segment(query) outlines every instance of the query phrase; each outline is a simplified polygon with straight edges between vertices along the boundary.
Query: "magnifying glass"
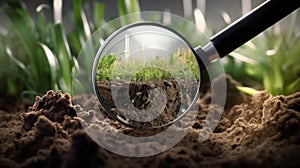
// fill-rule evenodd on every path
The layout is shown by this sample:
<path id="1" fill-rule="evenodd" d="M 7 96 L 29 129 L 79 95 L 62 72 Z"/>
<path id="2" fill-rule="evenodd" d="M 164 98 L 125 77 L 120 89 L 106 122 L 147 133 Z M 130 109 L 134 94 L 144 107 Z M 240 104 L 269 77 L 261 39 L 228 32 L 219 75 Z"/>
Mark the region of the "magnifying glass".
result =
<path id="1" fill-rule="evenodd" d="M 267 0 L 247 15 L 241 18 L 211 38 L 209 43 L 203 48 L 199 46 L 195 48 L 181 35 L 173 29 L 163 24 L 152 22 L 140 22 L 125 26 L 111 34 L 101 46 L 94 61 L 92 78 L 94 90 L 98 98 L 100 103 L 108 114 L 114 119 L 130 127 L 139 128 L 155 128 L 167 126 L 177 121 L 187 113 L 193 104 L 197 101 L 202 79 L 202 71 L 217 58 L 222 58 L 243 44 L 269 27 L 298 8 L 300 5 L 300 0 L 290 0 L 286 1 L 276 0 Z"/>

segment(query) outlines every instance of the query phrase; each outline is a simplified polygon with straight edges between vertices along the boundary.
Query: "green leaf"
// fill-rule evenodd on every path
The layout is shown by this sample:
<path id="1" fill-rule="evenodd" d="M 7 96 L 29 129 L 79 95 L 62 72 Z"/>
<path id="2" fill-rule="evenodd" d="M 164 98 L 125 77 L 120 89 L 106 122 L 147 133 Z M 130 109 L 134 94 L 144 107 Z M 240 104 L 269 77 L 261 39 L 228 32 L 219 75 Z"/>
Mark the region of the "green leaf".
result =
<path id="1" fill-rule="evenodd" d="M 55 25 L 52 30 L 52 38 L 54 49 L 53 53 L 54 52 L 57 57 L 57 61 L 58 60 L 61 73 L 61 77 L 57 78 L 59 79 L 59 87 L 63 90 L 67 92 L 71 93 L 72 83 L 72 72 L 73 60 L 68 43 L 66 39 L 66 35 L 64 31 L 63 26 L 60 22 L 59 24 L 55 24 Z"/>
<path id="2" fill-rule="evenodd" d="M 132 23 L 137 22 L 141 20 L 140 12 L 140 8 L 139 1 L 137 0 L 130 0 L 129 2 L 131 3 L 127 5 L 130 5 L 128 6 L 127 7 L 127 11 L 131 14 L 130 19 L 130 21 L 128 22 Z"/>
<path id="3" fill-rule="evenodd" d="M 81 49 L 81 47 L 82 47 L 77 33 L 76 32 L 72 32 L 72 34 L 71 32 L 68 40 L 70 41 L 71 52 L 72 50 L 73 52 L 71 53 L 79 53 Z"/>
<path id="4" fill-rule="evenodd" d="M 300 78 L 297 78 L 296 80 L 291 83 L 285 88 L 284 92 L 286 95 L 294 93 L 298 91 L 300 91 Z"/>
<path id="5" fill-rule="evenodd" d="M 18 66 L 21 70 L 22 71 L 26 72 L 27 70 L 25 65 L 20 61 L 13 56 L 10 48 L 7 47 L 6 50 L 7 55 L 11 62 L 15 64 L 16 66 L 17 64 L 17 68 Z"/>
<path id="6" fill-rule="evenodd" d="M 34 47 L 36 39 L 36 35 L 34 32 L 35 27 L 34 26 L 34 22 L 32 18 L 30 16 L 28 12 L 23 9 L 21 4 L 16 1 L 12 1 L 14 2 L 13 5 L 8 7 L 5 11 L 6 15 L 7 14 L 11 21 L 13 25 L 14 30 L 16 31 L 21 42 L 25 50 L 25 52 L 29 55 L 27 56 L 31 56 L 31 54 L 34 49 Z M 32 56 L 30 59 L 33 60 Z"/>
<path id="7" fill-rule="evenodd" d="M 99 28 L 102 26 L 104 20 L 104 16 L 105 6 L 103 2 L 98 2 L 95 4 L 94 13 L 94 20 L 96 24 L 96 27 Z"/>
<path id="8" fill-rule="evenodd" d="M 275 64 L 274 66 L 273 64 L 273 71 L 274 75 L 273 84 L 271 87 L 273 87 L 276 94 L 278 94 L 282 93 L 283 89 L 284 80 L 283 78 L 283 74 L 282 74 L 280 66 L 279 66 Z"/>
<path id="9" fill-rule="evenodd" d="M 125 0 L 118 0 L 118 8 L 119 16 L 121 16 L 121 25 L 123 25 L 123 26 L 128 24 L 126 18 L 122 17 L 123 16 L 127 14 L 128 14 L 127 8 L 126 5 Z"/>
<path id="10" fill-rule="evenodd" d="M 76 29 L 78 29 L 78 33 L 84 37 L 86 40 L 91 34 L 91 32 L 87 18 L 83 9 L 82 10 L 83 3 L 82 5 L 81 0 L 73 0 L 73 7 L 74 12 L 75 22 Z"/>
<path id="11" fill-rule="evenodd" d="M 40 37 L 41 42 L 45 43 L 47 41 L 48 33 L 47 23 L 44 13 L 44 9 L 49 9 L 49 5 L 43 4 L 39 5 L 36 9 L 37 15 L 38 20 L 37 18 L 37 24 L 36 24 L 38 33 L 39 35 L 39 39 Z"/>
<path id="12" fill-rule="evenodd" d="M 55 57 L 52 51 L 44 44 L 40 43 L 39 45 L 42 49 L 45 54 L 46 57 L 48 61 L 49 69 L 50 67 L 51 79 L 51 86 L 55 86 L 57 81 L 57 76 L 59 68 L 58 66 L 59 66 Z"/>
<path id="13" fill-rule="evenodd" d="M 130 10 L 128 10 L 132 13 L 135 13 L 140 12 L 140 5 L 138 0 L 130 0 Z"/>

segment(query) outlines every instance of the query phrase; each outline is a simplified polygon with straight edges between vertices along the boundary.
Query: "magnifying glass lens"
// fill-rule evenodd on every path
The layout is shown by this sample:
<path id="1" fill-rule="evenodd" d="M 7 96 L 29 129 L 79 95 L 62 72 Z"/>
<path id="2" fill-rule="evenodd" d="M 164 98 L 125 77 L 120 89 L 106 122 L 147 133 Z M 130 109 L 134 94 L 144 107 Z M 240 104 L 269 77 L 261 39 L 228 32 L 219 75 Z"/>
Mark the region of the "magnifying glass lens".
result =
<path id="1" fill-rule="evenodd" d="M 94 88 L 100 102 L 111 117 L 128 126 L 139 128 L 154 128 L 168 125 L 174 122 L 184 115 L 195 101 L 196 101 L 200 85 L 200 80 L 201 76 L 199 68 L 199 63 L 195 56 L 194 51 L 184 38 L 170 28 L 152 23 L 136 23 L 122 28 L 109 36 L 98 52 L 94 64 Z"/>

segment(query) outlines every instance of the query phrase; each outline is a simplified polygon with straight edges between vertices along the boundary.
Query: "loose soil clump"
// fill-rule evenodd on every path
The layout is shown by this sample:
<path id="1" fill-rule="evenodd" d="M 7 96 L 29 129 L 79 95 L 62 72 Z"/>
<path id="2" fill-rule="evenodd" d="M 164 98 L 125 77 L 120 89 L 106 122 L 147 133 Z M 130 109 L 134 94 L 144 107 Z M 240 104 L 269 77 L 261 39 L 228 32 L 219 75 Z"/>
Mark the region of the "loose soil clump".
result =
<path id="1" fill-rule="evenodd" d="M 84 106 L 73 105 L 70 95 L 59 92 L 50 91 L 41 98 L 37 98 L 35 104 L 26 111 L 13 112 L 0 111 L 0 167 L 123 167 L 242 167 L 300 167 L 300 162 L 298 158 L 300 151 L 300 92 L 287 96 L 272 96 L 265 92 L 260 92 L 251 97 L 249 102 L 231 103 L 231 107 L 226 108 L 218 125 L 213 134 L 205 142 L 198 143 L 199 133 L 203 127 L 203 122 L 210 108 L 215 108 L 206 103 L 210 98 L 210 92 L 201 95 L 201 99 L 197 102 L 200 106 L 197 120 L 191 127 L 187 135 L 176 145 L 164 153 L 149 157 L 134 158 L 116 155 L 98 146 L 84 131 L 80 123 L 82 119 L 76 116 L 76 109 L 81 108 L 86 117 L 92 121 L 98 115 L 92 110 L 85 111 Z M 123 126 L 106 116 L 106 121 L 115 126 L 114 131 L 126 132 L 130 134 L 139 134 L 134 129 Z M 86 100 L 86 105 L 95 100 L 89 100 L 86 94 L 77 99 Z M 234 101 L 232 97 L 227 101 L 238 102 L 242 97 L 236 97 Z M 246 95 L 240 94 L 244 98 L 248 99 Z M 232 87 L 233 83 L 229 83 L 229 87 Z M 102 129 L 106 129 L 104 123 Z M 126 141 L 120 143 L 126 145 Z"/>

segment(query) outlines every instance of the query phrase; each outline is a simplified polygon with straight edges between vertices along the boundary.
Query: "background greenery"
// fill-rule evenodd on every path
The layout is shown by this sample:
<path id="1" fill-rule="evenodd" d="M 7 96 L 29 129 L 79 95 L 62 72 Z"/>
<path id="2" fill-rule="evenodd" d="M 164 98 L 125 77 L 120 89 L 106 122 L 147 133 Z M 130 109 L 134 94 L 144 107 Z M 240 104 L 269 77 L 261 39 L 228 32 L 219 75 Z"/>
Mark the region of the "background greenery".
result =
<path id="1" fill-rule="evenodd" d="M 36 95 L 42 95 L 49 89 L 59 89 L 71 93 L 73 83 L 72 74 L 78 72 L 78 64 L 76 58 L 81 49 L 88 37 L 104 23 L 104 19 L 105 4 L 95 0 L 73 0 L 73 9 L 72 20 L 73 28 L 70 32 L 66 33 L 66 28 L 59 18 L 50 19 L 45 17 L 45 13 L 50 10 L 56 11 L 53 13 L 62 13 L 61 9 L 53 5 L 41 4 L 36 8 L 37 18 L 33 18 L 29 13 L 26 6 L 21 1 L 15 0 L 7 0 L 1 4 L 0 10 L 5 12 L 12 24 L 9 28 L 4 28 L 0 26 L 0 79 L 1 83 L 0 88 L 0 92 L 1 96 L 12 95 L 18 98 L 24 102 L 31 102 Z M 255 38 L 234 52 L 230 54 L 232 57 L 227 58 L 225 66 L 226 72 L 245 85 L 252 87 L 264 88 L 274 95 L 279 94 L 289 94 L 300 90 L 300 78 L 299 80 L 300 69 L 299 60 L 300 48 L 299 31 L 295 28 L 299 27 L 299 21 L 297 22 L 298 13 L 294 13 L 290 18 L 289 29 L 279 29 L 274 27 Z M 130 0 L 130 6 L 123 0 L 118 0 L 118 11 L 119 15 L 123 15 L 140 11 L 140 5 L 138 0 Z M 192 29 L 184 27 L 182 31 L 184 35 L 192 37 Z M 83 5 L 88 3 L 92 4 L 94 10 L 86 11 L 83 9 Z M 117 28 L 112 27 L 103 34 L 103 39 L 109 34 Z M 206 30 L 209 36 L 214 33 L 206 26 Z M 181 23 L 174 23 L 170 26 L 182 27 Z M 124 25 L 131 20 L 122 20 Z M 187 18 L 189 19 L 194 22 L 194 18 Z M 195 45 L 193 40 L 190 42 Z"/>
<path id="2" fill-rule="evenodd" d="M 236 79 L 244 82 L 244 84 L 252 87 L 255 86 L 261 89 L 265 89 L 270 93 L 274 95 L 278 95 L 282 94 L 287 95 L 300 91 L 300 41 L 299 22 L 298 20 L 300 12 L 296 11 L 286 18 L 285 22 L 281 21 L 259 35 L 230 54 L 231 57 L 227 58 L 228 62 L 224 65 L 227 72 Z"/>
<path id="3" fill-rule="evenodd" d="M 104 9 L 104 4 L 100 2 L 73 0 L 73 20 L 74 28 L 71 33 L 67 34 L 65 30 L 65 25 L 61 22 L 61 18 L 55 18 L 52 20 L 46 19 L 45 14 L 48 10 L 52 10 L 58 13 L 62 13 L 61 8 L 44 4 L 39 5 L 36 10 L 38 19 L 34 19 L 29 13 L 26 7 L 22 1 L 12 0 L 7 0 L 5 5 L 1 8 L 9 18 L 12 24 L 6 31 L 1 31 L 0 38 L 0 51 L 1 57 L 0 78 L 2 82 L 0 90 L 1 95 L 13 95 L 22 99 L 22 101 L 32 101 L 36 95 L 43 95 L 48 89 L 62 90 L 66 92 L 72 93 L 72 74 L 78 70 L 78 66 L 76 57 L 86 40 L 97 27 L 101 26 L 103 21 Z M 88 21 L 85 12 L 82 7 L 84 3 L 94 3 L 94 17 Z"/>

